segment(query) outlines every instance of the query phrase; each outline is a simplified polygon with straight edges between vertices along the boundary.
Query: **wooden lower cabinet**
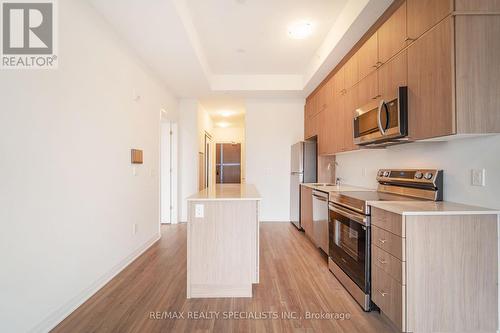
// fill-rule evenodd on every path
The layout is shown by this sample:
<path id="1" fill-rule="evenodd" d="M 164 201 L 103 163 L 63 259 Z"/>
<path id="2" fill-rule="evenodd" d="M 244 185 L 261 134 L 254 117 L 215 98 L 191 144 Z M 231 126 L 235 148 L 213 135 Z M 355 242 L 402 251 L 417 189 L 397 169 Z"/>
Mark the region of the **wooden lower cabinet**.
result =
<path id="1" fill-rule="evenodd" d="M 494 214 L 448 215 L 412 215 L 404 216 L 379 209 L 372 209 L 371 284 L 372 301 L 379 307 L 381 311 L 401 332 L 494 332 L 498 330 L 498 222 L 499 216 Z M 395 226 L 398 221 L 401 225 Z"/>
<path id="2" fill-rule="evenodd" d="M 312 200 L 312 189 L 306 186 L 301 185 L 300 198 L 300 220 L 301 226 L 306 234 L 310 239 L 314 239 L 313 228 L 313 223 Z"/>

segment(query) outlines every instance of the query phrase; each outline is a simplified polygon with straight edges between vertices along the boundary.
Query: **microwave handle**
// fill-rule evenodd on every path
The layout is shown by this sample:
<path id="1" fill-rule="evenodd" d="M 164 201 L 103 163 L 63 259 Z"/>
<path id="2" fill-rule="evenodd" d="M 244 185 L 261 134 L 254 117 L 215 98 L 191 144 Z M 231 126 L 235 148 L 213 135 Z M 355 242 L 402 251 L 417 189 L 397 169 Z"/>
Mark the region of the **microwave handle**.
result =
<path id="1" fill-rule="evenodd" d="M 384 135 L 386 134 L 386 130 L 385 129 L 382 125 L 381 115 L 382 113 L 382 109 L 383 107 L 386 111 L 387 114 L 387 108 L 386 104 L 384 100 L 381 100 L 379 105 L 377 118 L 378 128 L 382 135 Z"/>

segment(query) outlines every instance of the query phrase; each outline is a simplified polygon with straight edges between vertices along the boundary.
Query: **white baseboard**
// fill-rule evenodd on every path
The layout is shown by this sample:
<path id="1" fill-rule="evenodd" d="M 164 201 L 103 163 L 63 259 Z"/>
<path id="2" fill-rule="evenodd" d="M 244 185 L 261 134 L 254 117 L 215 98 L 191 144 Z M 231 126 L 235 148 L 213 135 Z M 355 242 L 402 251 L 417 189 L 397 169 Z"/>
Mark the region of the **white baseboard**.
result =
<path id="1" fill-rule="evenodd" d="M 104 286 L 130 264 L 147 250 L 162 237 L 160 235 L 156 235 L 128 256 L 100 278 L 89 286 L 88 288 L 72 299 L 50 315 L 40 323 L 31 329 L 30 332 L 48 332 L 54 328 L 68 316 Z"/>

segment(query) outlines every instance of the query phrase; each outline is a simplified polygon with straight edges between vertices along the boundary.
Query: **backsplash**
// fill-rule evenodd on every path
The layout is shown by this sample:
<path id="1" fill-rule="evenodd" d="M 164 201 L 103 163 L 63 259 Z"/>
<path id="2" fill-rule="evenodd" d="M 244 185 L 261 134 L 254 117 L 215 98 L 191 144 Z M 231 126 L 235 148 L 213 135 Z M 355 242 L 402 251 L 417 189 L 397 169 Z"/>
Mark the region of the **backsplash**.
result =
<path id="1" fill-rule="evenodd" d="M 318 156 L 318 180 L 316 180 L 320 183 L 335 183 L 335 156 Z"/>
<path id="2" fill-rule="evenodd" d="M 423 142 L 399 145 L 378 150 L 363 150 L 336 155 L 336 172 L 344 184 L 355 185 L 373 188 L 377 188 L 376 173 L 379 168 L 434 168 L 444 170 L 444 200 L 500 209 L 500 135 L 470 138 L 465 138 L 444 142 Z M 486 183 L 484 187 L 472 185 L 471 175 L 473 169 L 485 169 Z"/>

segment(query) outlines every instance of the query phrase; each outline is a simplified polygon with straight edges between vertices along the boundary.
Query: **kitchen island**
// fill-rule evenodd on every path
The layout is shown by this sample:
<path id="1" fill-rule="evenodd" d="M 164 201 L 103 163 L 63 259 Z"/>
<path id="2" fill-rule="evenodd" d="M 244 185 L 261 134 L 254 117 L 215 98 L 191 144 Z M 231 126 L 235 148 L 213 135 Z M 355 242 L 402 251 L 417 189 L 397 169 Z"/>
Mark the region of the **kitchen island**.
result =
<path id="1" fill-rule="evenodd" d="M 259 203 L 261 198 L 254 185 L 247 184 L 218 184 L 192 195 L 188 199 L 187 256 L 187 298 L 238 297 L 252 297 L 252 284 L 259 282 Z"/>

